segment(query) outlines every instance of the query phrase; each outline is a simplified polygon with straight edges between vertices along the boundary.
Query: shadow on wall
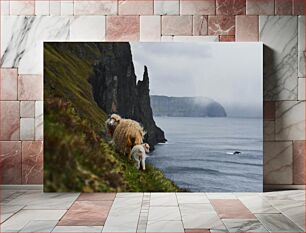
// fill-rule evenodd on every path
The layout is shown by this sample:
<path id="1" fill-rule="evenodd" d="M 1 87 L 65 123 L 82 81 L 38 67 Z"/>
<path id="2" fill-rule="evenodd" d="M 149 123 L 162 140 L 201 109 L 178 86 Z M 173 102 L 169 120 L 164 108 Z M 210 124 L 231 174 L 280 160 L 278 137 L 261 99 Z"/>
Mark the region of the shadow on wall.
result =
<path id="1" fill-rule="evenodd" d="M 263 47 L 263 89 L 264 97 L 263 95 L 264 100 L 270 101 L 274 99 L 278 99 L 276 95 L 279 93 L 274 93 L 275 91 L 274 89 L 279 86 L 279 82 L 281 81 L 276 78 L 276 75 L 274 75 L 276 68 L 272 65 L 275 64 L 275 51 L 267 46 L 265 44 Z"/>

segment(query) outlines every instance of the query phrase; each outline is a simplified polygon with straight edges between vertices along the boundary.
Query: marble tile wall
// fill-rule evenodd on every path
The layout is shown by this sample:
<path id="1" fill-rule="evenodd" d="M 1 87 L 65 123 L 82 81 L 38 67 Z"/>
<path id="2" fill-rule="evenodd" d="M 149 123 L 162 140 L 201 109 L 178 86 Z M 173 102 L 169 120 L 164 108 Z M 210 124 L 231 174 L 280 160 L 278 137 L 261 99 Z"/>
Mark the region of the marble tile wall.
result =
<path id="1" fill-rule="evenodd" d="M 43 155 L 43 100 L 42 53 L 44 41 L 166 41 L 241 42 L 259 41 L 264 42 L 264 184 L 305 184 L 304 175 L 305 117 L 305 10 L 304 0 L 139 0 L 56 0 L 1 0 L 1 40 L 0 53 L 1 57 L 0 82 L 0 165 L 5 174 L 2 183 L 15 184 L 42 183 Z M 149 220 L 150 226 L 154 229 L 156 223 Z"/>

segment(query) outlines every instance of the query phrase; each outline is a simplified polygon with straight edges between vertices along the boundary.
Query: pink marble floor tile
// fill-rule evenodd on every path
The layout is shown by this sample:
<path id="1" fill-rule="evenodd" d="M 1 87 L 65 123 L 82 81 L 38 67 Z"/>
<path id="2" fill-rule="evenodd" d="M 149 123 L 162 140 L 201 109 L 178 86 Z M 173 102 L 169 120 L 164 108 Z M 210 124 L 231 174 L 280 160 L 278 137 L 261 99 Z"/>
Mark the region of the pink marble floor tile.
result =
<path id="1" fill-rule="evenodd" d="M 192 35 L 192 16 L 162 16 L 162 35 L 167 36 L 167 35 L 184 36 Z"/>
<path id="2" fill-rule="evenodd" d="M 275 15 L 292 15 L 292 0 L 275 0 Z"/>
<path id="3" fill-rule="evenodd" d="M 107 16 L 106 21 L 106 40 L 109 41 L 139 41 L 140 35 L 140 21 L 139 16 Z"/>
<path id="4" fill-rule="evenodd" d="M 240 200 L 236 199 L 211 199 L 210 201 L 220 218 L 225 219 L 256 219 L 255 215 L 250 212 L 243 204 Z"/>
<path id="5" fill-rule="evenodd" d="M 215 0 L 180 0 L 180 14 L 183 15 L 214 15 L 216 10 Z"/>
<path id="6" fill-rule="evenodd" d="M 249 15 L 274 15 L 274 0 L 246 0 L 246 14 Z"/>
<path id="7" fill-rule="evenodd" d="M 4 68 L 0 70 L 0 100 L 17 100 L 17 69 L 6 69 Z"/>
<path id="8" fill-rule="evenodd" d="M 297 185 L 300 185 L 305 184 L 305 141 L 293 141 L 293 183 Z"/>
<path id="9" fill-rule="evenodd" d="M 216 14 L 219 15 L 245 15 L 246 13 L 246 0 L 216 0 Z"/>
<path id="10" fill-rule="evenodd" d="M 78 0 L 74 0 L 74 15 L 116 15 L 117 13 L 118 3 L 117 5 L 117 0 L 90 1 Z"/>
<path id="11" fill-rule="evenodd" d="M 293 15 L 305 15 L 305 0 L 293 0 Z"/>
<path id="12" fill-rule="evenodd" d="M 43 142 L 41 141 L 23 141 L 22 144 L 22 183 L 25 184 L 42 184 L 43 182 Z"/>
<path id="13" fill-rule="evenodd" d="M 194 17 L 193 15 L 193 35 L 197 36 L 201 36 L 209 34 L 208 33 L 208 17 L 206 16 L 195 15 Z"/>
<path id="14" fill-rule="evenodd" d="M 154 4 L 153 0 L 119 0 L 118 6 L 119 8 L 119 15 L 153 15 L 153 12 Z"/>
<path id="15" fill-rule="evenodd" d="M 19 102 L 20 101 L 0 101 L 0 140 L 5 141 L 15 140 L 19 140 L 20 124 Z"/>
<path id="16" fill-rule="evenodd" d="M 18 78 L 18 99 L 21 100 L 42 100 L 43 98 L 43 79 L 41 75 L 19 75 Z"/>
<path id="17" fill-rule="evenodd" d="M 275 120 L 275 102 L 273 101 L 264 101 L 263 108 L 264 116 L 264 120 Z"/>
<path id="18" fill-rule="evenodd" d="M 21 184 L 21 142 L 19 141 L 0 141 L 0 174 L 0 183 L 3 184 Z"/>
<path id="19" fill-rule="evenodd" d="M 99 226 L 104 225 L 113 201 L 76 201 L 66 213 L 63 217 L 59 222 L 58 225 L 65 226 L 74 226 L 72 225 L 79 226 Z"/>
<path id="20" fill-rule="evenodd" d="M 208 19 L 208 34 L 211 35 L 235 35 L 235 16 L 209 16 Z"/>
<path id="21" fill-rule="evenodd" d="M 113 201 L 115 199 L 116 195 L 116 193 L 81 193 L 77 200 L 80 201 Z"/>
<path id="22" fill-rule="evenodd" d="M 236 16 L 236 41 L 251 42 L 255 42 L 259 40 L 259 20 L 258 16 Z"/>
<path id="23" fill-rule="evenodd" d="M 235 36 L 229 35 L 231 36 L 224 35 L 220 35 L 219 37 L 219 41 L 222 42 L 235 42 Z"/>
<path id="24" fill-rule="evenodd" d="M 16 1 L 12 0 L 10 2 L 10 15 L 34 15 L 35 13 L 35 0 L 14 0 Z"/>

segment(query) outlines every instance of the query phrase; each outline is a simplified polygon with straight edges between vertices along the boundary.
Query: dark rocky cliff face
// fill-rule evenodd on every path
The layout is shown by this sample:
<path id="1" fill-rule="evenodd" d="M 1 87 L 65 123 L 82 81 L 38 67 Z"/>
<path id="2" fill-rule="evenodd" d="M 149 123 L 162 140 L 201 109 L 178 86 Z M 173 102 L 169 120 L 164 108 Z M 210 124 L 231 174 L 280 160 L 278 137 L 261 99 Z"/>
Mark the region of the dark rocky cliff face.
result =
<path id="1" fill-rule="evenodd" d="M 155 144 L 166 141 L 163 131 L 157 127 L 154 120 L 150 103 L 149 88 L 149 79 L 147 67 L 145 67 L 143 79 L 136 84 L 137 79 L 135 74 L 131 51 L 129 43 L 123 42 L 121 43 L 101 43 L 98 45 L 102 55 L 98 62 L 95 63 L 93 68 L 94 74 L 90 77 L 90 82 L 92 86 L 94 98 L 100 108 L 101 108 L 107 113 L 117 113 L 123 117 L 133 119 L 141 123 L 147 132 L 145 139 L 153 149 Z"/>

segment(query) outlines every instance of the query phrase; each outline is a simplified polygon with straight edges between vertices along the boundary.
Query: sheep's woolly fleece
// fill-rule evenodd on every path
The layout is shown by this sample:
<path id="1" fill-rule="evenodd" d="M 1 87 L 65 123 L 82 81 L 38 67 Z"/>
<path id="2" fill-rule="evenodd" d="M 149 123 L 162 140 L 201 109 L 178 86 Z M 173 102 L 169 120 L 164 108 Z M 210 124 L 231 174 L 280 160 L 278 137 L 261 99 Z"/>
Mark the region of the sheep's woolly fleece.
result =
<path id="1" fill-rule="evenodd" d="M 121 153 L 125 154 L 129 154 L 133 146 L 136 145 L 142 144 L 144 135 L 145 135 L 145 132 L 142 126 L 137 122 L 133 120 L 127 119 L 121 119 L 114 131 L 113 137 L 113 141 L 117 150 Z"/>

